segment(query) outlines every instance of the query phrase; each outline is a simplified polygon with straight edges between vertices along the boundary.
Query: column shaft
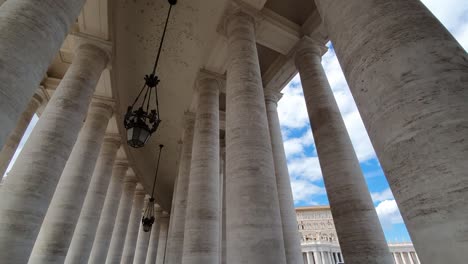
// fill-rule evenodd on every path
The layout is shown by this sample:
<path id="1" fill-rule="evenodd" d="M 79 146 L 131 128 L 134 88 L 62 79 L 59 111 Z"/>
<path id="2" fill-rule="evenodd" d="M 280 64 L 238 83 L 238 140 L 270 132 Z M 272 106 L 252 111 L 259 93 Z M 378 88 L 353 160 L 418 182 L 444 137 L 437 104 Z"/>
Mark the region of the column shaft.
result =
<path id="1" fill-rule="evenodd" d="M 254 19 L 241 11 L 229 16 L 226 26 L 228 41 L 229 66 L 227 72 L 226 105 L 226 195 L 227 263 L 286 263 L 282 230 L 271 143 L 269 132 L 255 38 Z"/>
<path id="2" fill-rule="evenodd" d="M 155 264 L 157 255 L 159 238 L 160 228 L 160 222 L 159 213 L 157 213 L 155 222 L 153 225 L 151 232 L 148 248 L 148 252 L 146 258 L 145 264 Z M 156 212 L 160 211 L 160 208 L 155 206 L 155 212 Z M 177 263 L 175 262 L 170 262 L 173 263 Z"/>
<path id="3" fill-rule="evenodd" d="M 32 264 L 47 263 L 63 263 L 67 253 L 73 234 L 89 185 L 90 180 L 94 170 L 107 126 L 107 124 L 112 114 L 112 107 L 108 104 L 93 102 L 90 107 L 86 120 L 68 160 L 61 176 L 55 192 L 43 222 L 28 263 Z"/>
<path id="4" fill-rule="evenodd" d="M 140 221 L 139 220 L 140 225 L 139 227 L 138 238 L 136 246 L 135 255 L 134 259 L 133 264 L 145 264 L 146 259 L 148 252 L 149 241 L 151 233 L 152 232 L 146 232 L 144 231 Z M 152 228 L 156 228 L 154 223 Z"/>
<path id="5" fill-rule="evenodd" d="M 280 123 L 277 110 L 277 101 L 281 98 L 281 94 L 271 91 L 265 91 L 265 100 L 273 154 L 275 171 L 279 202 L 286 257 L 286 263 L 291 264 L 296 264 L 301 263 L 301 252 L 300 237 L 297 225 L 297 221 L 294 203 L 287 163 L 281 131 Z"/>
<path id="6" fill-rule="evenodd" d="M 155 264 L 166 264 L 165 257 L 167 242 L 167 237 L 169 220 L 169 216 L 163 214 L 159 219 L 159 234 L 157 251 L 156 260 Z"/>
<path id="7" fill-rule="evenodd" d="M 40 106 L 43 100 L 39 95 L 35 94 L 30 101 L 27 106 L 25 111 L 21 115 L 14 129 L 8 137 L 0 153 L 0 181 L 1 181 L 11 161 L 26 130 L 37 110 Z"/>
<path id="8" fill-rule="evenodd" d="M 84 263 L 95 264 L 102 264 L 105 262 L 110 242 L 115 224 L 116 217 L 118 210 L 123 188 L 123 179 L 125 178 L 128 168 L 128 163 L 125 161 L 117 160 L 114 166 L 109 186 L 106 195 L 102 211 L 100 216 L 99 221 L 91 251 L 89 254 L 89 263 L 85 258 Z"/>
<path id="9" fill-rule="evenodd" d="M 120 145 L 120 137 L 110 135 L 105 137 L 101 149 L 99 156 L 82 208 L 70 245 L 65 261 L 66 264 L 87 264 L 91 250 L 98 226 L 99 220 L 103 207 L 112 174 L 112 169 L 114 164 L 117 151 Z"/>
<path id="10" fill-rule="evenodd" d="M 129 222 L 130 215 L 132 207 L 132 203 L 136 185 L 137 184 L 135 176 L 131 175 L 127 175 L 124 181 L 123 192 L 119 204 L 117 215 L 115 221 L 115 225 L 112 233 L 112 237 L 109 246 L 109 250 L 107 253 L 106 264 L 116 264 L 120 263 L 121 258 L 126 236 L 127 229 Z"/>
<path id="11" fill-rule="evenodd" d="M 194 131 L 193 144 L 193 152 L 191 164 L 187 203 L 182 263 L 187 264 L 194 263 L 219 264 L 219 249 L 220 245 L 219 236 L 219 211 L 219 155 L 220 151 L 219 144 L 219 84 L 217 80 L 210 78 L 198 80 L 198 91 L 199 97 Z"/>
<path id="12" fill-rule="evenodd" d="M 315 0 L 323 20 L 364 123 L 416 249 L 423 263 L 466 263 L 465 252 L 468 246 L 467 233 L 468 205 L 466 201 L 468 185 L 466 174 L 468 170 L 468 141 L 466 137 L 468 131 L 468 54 L 426 7 L 419 0 L 365 1 Z M 366 10 L 365 14 L 357 10 Z"/>
<path id="13" fill-rule="evenodd" d="M 139 233 L 139 229 L 141 221 L 145 195 L 145 193 L 142 188 L 136 190 L 134 195 L 132 207 L 127 229 L 121 260 L 114 262 L 116 263 L 127 264 L 131 264 L 134 262 L 134 258 L 136 250 L 136 246 Z"/>
<path id="14" fill-rule="evenodd" d="M 2 44 L 0 48 L 0 64 L 3 68 L 0 72 L 0 95 L 0 124 L 2 124 L 0 131 L 0 148 L 2 148 L 13 130 L 38 86 L 51 62 L 62 44 L 71 26 L 76 20 L 85 0 L 70 0 L 62 1 L 58 5 L 56 0 L 37 1 L 33 0 L 18 0 L 14 1 L 8 1 L 0 6 L 0 36 L 2 36 Z"/>
<path id="15" fill-rule="evenodd" d="M 19 263 L 24 264 L 27 260 L 32 249 L 43 219 L 46 213 L 63 169 L 71 152 L 87 112 L 90 101 L 100 76 L 108 61 L 108 55 L 103 50 L 92 45 L 87 44 L 79 47 L 74 60 L 48 104 L 17 160 L 3 186 L 0 191 L 0 252 L 0 261 L 7 261 L 12 264 Z"/>
<path id="16" fill-rule="evenodd" d="M 309 39 L 303 39 L 297 51 L 296 62 L 300 75 L 306 103 L 316 147 L 333 218 L 339 239 L 341 249 L 346 258 L 348 263 L 392 263 L 391 256 L 376 212 L 356 155 L 337 104 L 321 63 L 322 45 Z"/>
<path id="17" fill-rule="evenodd" d="M 171 229 L 168 235 L 168 241 L 166 253 L 167 263 L 182 263 L 182 256 L 184 240 L 185 216 L 186 214 L 187 198 L 190 171 L 192 155 L 192 149 L 195 117 L 193 113 L 187 112 L 185 115 L 185 127 L 179 168 L 177 182 L 175 185 L 174 196 L 174 205 L 173 210 L 171 213 Z"/>

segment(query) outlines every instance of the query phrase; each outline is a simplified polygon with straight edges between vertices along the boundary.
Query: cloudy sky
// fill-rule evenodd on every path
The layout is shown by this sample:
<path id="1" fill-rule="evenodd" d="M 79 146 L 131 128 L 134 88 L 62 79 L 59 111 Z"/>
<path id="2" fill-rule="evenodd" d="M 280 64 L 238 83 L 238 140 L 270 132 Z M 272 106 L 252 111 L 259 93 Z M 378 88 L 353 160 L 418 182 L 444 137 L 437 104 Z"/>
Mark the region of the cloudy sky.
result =
<path id="1" fill-rule="evenodd" d="M 358 157 L 374 202 L 375 206 L 388 241 L 410 241 L 409 237 L 392 193 L 384 176 L 369 139 L 334 52 L 333 47 L 329 44 L 329 51 L 324 56 L 322 62 L 326 72 Z M 278 109 L 280 118 L 295 202 L 296 206 L 328 204 L 326 193 L 311 131 L 299 76 L 297 75 L 283 91 L 284 95 L 279 104 Z M 422 1 L 451 32 L 467 51 L 468 49 L 468 5 L 466 0 L 424 0 Z"/>

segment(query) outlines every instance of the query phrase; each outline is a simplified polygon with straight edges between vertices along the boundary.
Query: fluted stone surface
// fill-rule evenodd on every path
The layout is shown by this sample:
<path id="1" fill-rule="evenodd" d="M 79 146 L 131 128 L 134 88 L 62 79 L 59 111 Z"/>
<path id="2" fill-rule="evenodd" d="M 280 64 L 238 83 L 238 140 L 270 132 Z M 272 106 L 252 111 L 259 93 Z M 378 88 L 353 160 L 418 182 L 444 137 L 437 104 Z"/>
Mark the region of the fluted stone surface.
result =
<path id="1" fill-rule="evenodd" d="M 70 245 L 65 261 L 66 264 L 87 264 L 91 250 L 98 226 L 99 220 L 103 207 L 110 181 L 117 151 L 120 145 L 120 138 L 115 135 L 107 135 L 104 139 L 97 162 L 83 205 Z"/>
<path id="2" fill-rule="evenodd" d="M 123 188 L 123 181 L 126 175 L 128 168 L 128 162 L 121 160 L 117 160 L 114 164 L 109 186 L 106 194 L 104 203 L 96 233 L 92 247 L 88 263 L 91 264 L 102 264 L 105 262 L 111 239 L 115 224 Z"/>
<path id="3" fill-rule="evenodd" d="M 115 263 L 128 264 L 133 264 L 134 259 L 139 231 L 141 221 L 145 195 L 145 193 L 142 188 L 136 190 L 134 195 L 132 207 L 127 229 L 121 260 L 115 262 Z"/>
<path id="4" fill-rule="evenodd" d="M 192 155 L 192 149 L 195 117 L 193 113 L 187 112 L 185 115 L 185 125 L 182 150 L 176 186 L 174 193 L 173 210 L 171 216 L 171 227 L 168 236 L 168 240 L 166 253 L 167 263 L 182 263 L 182 257 L 184 238 L 185 218 L 186 214 L 187 198 L 190 170 Z"/>
<path id="5" fill-rule="evenodd" d="M 257 51 L 253 18 L 244 13 L 239 12 L 229 16 L 226 26 L 228 41 L 229 66 L 227 72 L 226 103 L 226 197 L 227 263 L 286 263 L 285 254 L 272 151 Z"/>
<path id="6" fill-rule="evenodd" d="M 209 264 L 219 264 L 219 248 L 220 244 L 219 237 L 219 218 L 220 214 L 219 201 L 219 96 L 220 83 L 215 79 L 206 77 L 198 81 L 198 103 L 193 140 L 193 146 L 187 202 L 182 262 L 184 264 L 200 263 Z"/>
<path id="7" fill-rule="evenodd" d="M 425 6 L 417 0 L 373 1 L 347 0 L 315 0 L 325 25 L 362 118 L 422 263 L 466 263 L 465 253 L 468 246 L 467 233 L 468 205 L 467 201 L 468 141 L 466 137 L 468 129 L 468 57 L 466 52 Z"/>
<path id="8" fill-rule="evenodd" d="M 279 93 L 271 91 L 265 91 L 265 101 L 272 147 L 276 179 L 280 209 L 286 259 L 286 263 L 291 264 L 299 264 L 303 262 L 296 214 L 287 163 L 281 131 L 280 123 L 277 110 L 277 101 L 283 96 Z"/>
<path id="9" fill-rule="evenodd" d="M 39 95 L 35 94 L 30 101 L 27 106 L 25 111 L 21 115 L 16 125 L 16 126 L 7 139 L 1 150 L 0 155 L 0 181 L 1 181 L 13 157 L 26 130 L 37 110 L 40 106 L 42 104 L 43 100 Z"/>
<path id="10" fill-rule="evenodd" d="M 46 213 L 58 182 L 75 142 L 86 115 L 91 98 L 100 76 L 108 61 L 107 53 L 94 45 L 84 44 L 79 47 L 76 53 L 74 61 L 60 83 L 40 118 L 0 191 L 0 252 L 0 262 L 8 260 L 8 263 L 26 263 L 32 249 L 43 219 Z"/>
<path id="11" fill-rule="evenodd" d="M 139 222 L 140 223 L 139 227 L 138 236 L 135 253 L 133 264 L 145 264 L 146 259 L 148 251 L 149 241 L 151 233 L 152 232 L 145 232 L 141 223 L 141 218 Z M 154 223 L 152 228 L 156 228 Z"/>
<path id="12" fill-rule="evenodd" d="M 67 0 L 63 1 L 51 0 L 38 1 L 32 0 L 16 0 L 3 3 L 0 8 L 0 35 L 2 39 L 0 46 L 0 95 L 0 148 L 4 146 L 8 137 L 14 129 L 21 115 L 25 111 L 27 106 L 51 62 L 56 55 L 71 26 L 76 20 L 85 0 Z M 12 263 L 17 260 L 13 257 Z"/>
<path id="13" fill-rule="evenodd" d="M 112 237 L 109 245 L 109 249 L 107 253 L 106 264 L 119 264 L 121 259 L 128 225 L 132 206 L 133 197 L 136 189 L 137 183 L 136 179 L 134 175 L 127 175 L 124 181 L 123 192 L 119 204 L 117 215 L 115 221 L 115 225 L 112 233 Z"/>
<path id="14" fill-rule="evenodd" d="M 155 214 L 156 212 L 155 218 L 156 218 L 155 222 L 152 227 L 151 232 L 146 259 L 145 264 L 155 264 L 156 262 L 158 247 L 159 240 L 160 226 L 159 227 L 160 221 L 160 211 L 161 211 L 160 207 L 155 205 Z"/>
<path id="15" fill-rule="evenodd" d="M 321 57 L 325 46 L 305 37 L 300 45 L 295 56 L 296 65 L 299 71 L 305 99 L 316 147 L 333 218 L 342 251 L 347 263 L 381 263 L 392 264 L 392 259 L 383 232 L 355 152 L 337 104 L 321 63 Z"/>
<path id="16" fill-rule="evenodd" d="M 48 210 L 43 222 L 28 263 L 32 264 L 47 263 L 51 263 L 63 264 L 82 208 L 82 207 L 97 160 L 104 137 L 108 122 L 112 114 L 112 106 L 106 103 L 98 102 L 92 102 L 85 122 L 61 176 Z"/>
<path id="17" fill-rule="evenodd" d="M 167 237 L 169 221 L 169 217 L 168 215 L 163 213 L 159 218 L 159 228 L 158 245 L 156 259 L 156 264 L 166 264 L 165 257 Z"/>

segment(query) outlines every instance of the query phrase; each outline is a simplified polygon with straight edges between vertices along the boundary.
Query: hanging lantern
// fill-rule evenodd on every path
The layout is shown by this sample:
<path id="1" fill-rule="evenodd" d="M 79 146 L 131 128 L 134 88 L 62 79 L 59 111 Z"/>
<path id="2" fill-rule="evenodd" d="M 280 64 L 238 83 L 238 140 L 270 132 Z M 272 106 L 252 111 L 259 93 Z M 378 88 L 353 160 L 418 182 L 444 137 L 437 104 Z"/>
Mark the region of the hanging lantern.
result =
<path id="1" fill-rule="evenodd" d="M 168 0 L 170 5 L 160 43 L 153 68 L 152 72 L 144 77 L 145 82 L 138 95 L 131 106 L 128 106 L 124 119 L 124 126 L 127 131 L 127 142 L 131 147 L 138 148 L 143 147 L 150 137 L 157 129 L 161 121 L 158 100 L 158 93 L 157 86 L 160 81 L 156 73 L 156 71 L 164 40 L 170 15 L 172 8 L 172 6 L 176 4 L 177 0 Z M 155 107 L 150 110 L 150 104 L 153 94 L 154 92 Z M 137 109 L 135 105 L 141 101 L 141 103 Z"/>
<path id="2" fill-rule="evenodd" d="M 163 146 L 165 145 L 159 145 L 159 153 L 157 162 L 155 175 L 152 189 L 151 196 L 144 211 L 142 218 L 143 232 L 147 232 L 151 231 L 152 226 L 155 220 L 154 207 L 154 203 L 155 199 L 154 198 L 154 194 L 155 184 L 157 179 L 159 167 L 160 159 L 162 151 Z"/>

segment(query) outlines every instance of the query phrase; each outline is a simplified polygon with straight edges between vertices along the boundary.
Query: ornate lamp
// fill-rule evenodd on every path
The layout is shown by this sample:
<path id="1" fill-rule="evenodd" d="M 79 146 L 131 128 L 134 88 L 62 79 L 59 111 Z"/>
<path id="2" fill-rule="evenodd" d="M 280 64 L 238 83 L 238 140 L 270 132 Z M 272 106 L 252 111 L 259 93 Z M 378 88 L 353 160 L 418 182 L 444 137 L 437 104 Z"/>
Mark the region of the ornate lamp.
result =
<path id="1" fill-rule="evenodd" d="M 154 198 L 154 194 L 155 184 L 157 179 L 160 160 L 162 149 L 165 145 L 159 145 L 160 150 L 159 151 L 159 155 L 158 157 L 156 169 L 155 176 L 152 189 L 151 196 L 148 202 L 142 217 L 142 223 L 144 232 L 148 232 L 150 231 L 155 220 L 154 209 L 154 203 L 155 199 Z"/>
<path id="2" fill-rule="evenodd" d="M 145 82 L 138 95 L 131 106 L 128 106 L 128 108 L 124 118 L 124 126 L 127 130 L 127 142 L 131 147 L 138 148 L 143 147 L 149 138 L 157 129 L 161 121 L 160 116 L 158 101 L 157 85 L 159 84 L 160 80 L 156 74 L 156 70 L 158 63 L 164 40 L 172 6 L 176 4 L 178 0 L 168 0 L 170 5 L 159 47 L 152 72 L 144 77 Z M 150 110 L 150 103 L 151 99 L 154 89 L 155 108 Z M 141 100 L 141 105 L 135 109 L 135 105 Z"/>

